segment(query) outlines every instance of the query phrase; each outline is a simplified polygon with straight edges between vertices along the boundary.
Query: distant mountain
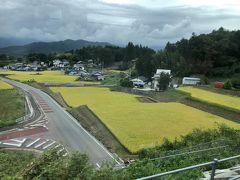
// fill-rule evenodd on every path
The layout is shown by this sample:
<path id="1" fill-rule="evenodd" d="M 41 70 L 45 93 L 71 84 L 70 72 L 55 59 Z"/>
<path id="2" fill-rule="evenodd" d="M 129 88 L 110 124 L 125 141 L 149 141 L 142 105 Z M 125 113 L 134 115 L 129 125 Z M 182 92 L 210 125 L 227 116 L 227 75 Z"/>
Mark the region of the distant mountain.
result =
<path id="1" fill-rule="evenodd" d="M 10 46 L 19 46 L 28 44 L 34 42 L 34 40 L 30 39 L 14 38 L 6 38 L 0 37 L 0 48 L 2 48 Z"/>
<path id="2" fill-rule="evenodd" d="M 22 56 L 31 53 L 44 53 L 46 54 L 51 53 L 60 53 L 71 50 L 79 49 L 83 47 L 92 46 L 102 46 L 111 45 L 110 43 L 104 42 L 94 42 L 82 40 L 72 40 L 68 39 L 68 40 L 53 42 L 36 42 L 29 44 L 21 46 L 12 46 L 1 48 L 0 49 L 0 54 L 5 54 L 17 56 Z"/>

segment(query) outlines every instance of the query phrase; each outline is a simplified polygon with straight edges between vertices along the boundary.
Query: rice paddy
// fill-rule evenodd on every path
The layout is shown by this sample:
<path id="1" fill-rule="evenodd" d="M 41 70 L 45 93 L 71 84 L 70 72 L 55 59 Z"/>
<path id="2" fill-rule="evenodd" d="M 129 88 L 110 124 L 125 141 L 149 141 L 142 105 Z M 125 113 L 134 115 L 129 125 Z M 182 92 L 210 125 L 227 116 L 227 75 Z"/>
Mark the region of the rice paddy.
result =
<path id="1" fill-rule="evenodd" d="M 38 72 L 34 71 L 35 72 L 27 71 L 0 71 L 0 74 L 8 74 L 8 76 L 7 77 L 14 80 L 23 81 L 31 81 L 33 80 L 37 82 L 43 83 L 47 82 L 52 83 L 66 83 L 75 81 L 78 77 L 79 76 L 72 76 L 64 75 L 64 72 L 60 71 L 42 71 Z"/>
<path id="2" fill-rule="evenodd" d="M 240 112 L 240 97 L 227 95 L 216 93 L 201 89 L 189 86 L 185 86 L 187 87 L 180 87 L 179 90 L 185 92 L 190 93 L 192 97 L 201 101 L 203 101 L 217 105 L 226 107 L 227 108 L 233 109 Z"/>
<path id="3" fill-rule="evenodd" d="M 9 84 L 5 82 L 0 80 L 0 90 L 9 89 L 14 89 L 12 88 L 14 87 Z"/>
<path id="4" fill-rule="evenodd" d="M 190 133 L 195 128 L 202 128 L 206 129 L 215 127 L 219 124 L 225 124 L 231 127 L 240 128 L 240 124 L 230 121 L 220 117 L 176 102 L 162 103 L 140 103 L 136 95 L 119 92 L 110 91 L 108 88 L 92 87 L 52 87 L 51 89 L 55 92 L 60 92 L 65 100 L 70 106 L 77 107 L 81 105 L 87 105 L 101 120 L 128 150 L 135 153 L 142 148 L 149 147 L 161 144 L 165 138 L 172 140 L 186 134 Z"/>

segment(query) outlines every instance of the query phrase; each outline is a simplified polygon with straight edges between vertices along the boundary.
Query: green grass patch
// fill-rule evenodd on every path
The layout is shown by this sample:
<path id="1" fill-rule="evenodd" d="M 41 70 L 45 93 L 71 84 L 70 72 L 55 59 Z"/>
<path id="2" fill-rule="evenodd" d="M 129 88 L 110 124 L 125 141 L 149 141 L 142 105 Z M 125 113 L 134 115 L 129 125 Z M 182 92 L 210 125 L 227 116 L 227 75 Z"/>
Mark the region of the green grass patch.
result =
<path id="1" fill-rule="evenodd" d="M 115 71 L 109 71 L 105 78 L 105 80 L 103 80 L 101 84 L 104 85 L 116 85 L 114 86 L 120 85 L 120 79 L 121 79 L 125 76 L 124 73 L 125 72 Z"/>
<path id="2" fill-rule="evenodd" d="M 0 100 L 1 104 L 0 109 L 0 128 L 3 127 L 13 125 L 17 122 L 15 120 L 20 117 L 24 116 L 25 112 L 25 105 L 24 94 L 18 90 L 16 89 L 10 89 L 6 90 L 0 90 Z"/>

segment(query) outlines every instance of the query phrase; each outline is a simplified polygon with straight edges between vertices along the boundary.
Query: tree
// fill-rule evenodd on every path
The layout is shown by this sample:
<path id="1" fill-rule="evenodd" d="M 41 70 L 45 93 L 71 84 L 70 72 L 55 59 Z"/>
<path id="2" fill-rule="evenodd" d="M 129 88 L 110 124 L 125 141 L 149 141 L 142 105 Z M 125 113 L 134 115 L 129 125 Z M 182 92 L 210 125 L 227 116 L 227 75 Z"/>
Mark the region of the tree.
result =
<path id="1" fill-rule="evenodd" d="M 171 80 L 171 78 L 169 74 L 167 73 L 162 72 L 160 75 L 160 77 L 158 83 L 159 90 L 163 90 L 163 91 L 167 89 Z"/>

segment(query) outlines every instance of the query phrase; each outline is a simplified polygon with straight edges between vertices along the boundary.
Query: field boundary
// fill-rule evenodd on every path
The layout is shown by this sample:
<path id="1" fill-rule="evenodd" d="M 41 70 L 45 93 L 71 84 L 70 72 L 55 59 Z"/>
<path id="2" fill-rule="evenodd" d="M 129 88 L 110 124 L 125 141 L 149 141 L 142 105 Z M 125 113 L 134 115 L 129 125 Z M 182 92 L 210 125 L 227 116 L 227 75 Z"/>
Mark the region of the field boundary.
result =
<path id="1" fill-rule="evenodd" d="M 207 104 L 213 106 L 215 106 L 222 109 L 233 112 L 238 113 L 240 113 L 240 110 L 233 108 L 223 105 L 216 103 L 211 102 L 204 100 L 203 100 L 199 98 L 194 97 L 190 94 L 192 93 L 187 93 L 188 94 L 191 96 L 187 97 L 186 98 L 186 99 L 190 99 L 191 100 L 196 101 Z M 183 93 L 185 93 L 187 92 L 185 92 L 181 90 L 177 90 Z"/>
<path id="2" fill-rule="evenodd" d="M 232 111 L 230 111 L 220 107 L 200 101 L 191 98 L 187 98 L 179 102 L 183 104 L 202 111 L 207 112 L 214 115 L 219 116 L 225 119 L 238 123 L 240 123 L 239 117 L 239 113 Z"/>

